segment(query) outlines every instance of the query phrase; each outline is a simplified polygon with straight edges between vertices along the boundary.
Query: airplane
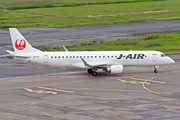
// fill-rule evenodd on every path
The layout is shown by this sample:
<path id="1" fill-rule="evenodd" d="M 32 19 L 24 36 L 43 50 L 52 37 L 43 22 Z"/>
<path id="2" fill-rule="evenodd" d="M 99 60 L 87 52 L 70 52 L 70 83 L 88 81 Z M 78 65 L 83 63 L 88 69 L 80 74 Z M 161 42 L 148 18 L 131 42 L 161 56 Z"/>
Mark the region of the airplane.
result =
<path id="1" fill-rule="evenodd" d="M 86 69 L 88 73 L 92 74 L 92 76 L 97 76 L 97 72 L 99 68 L 106 72 L 114 74 L 123 73 L 123 71 L 124 67 L 131 66 L 153 66 L 154 68 L 154 73 L 157 73 L 158 71 L 159 66 L 171 64 L 175 63 L 175 61 L 161 52 L 157 51 L 69 51 L 63 46 L 65 50 L 65 52 L 44 52 L 37 49 L 31 46 L 29 43 L 16 28 L 9 28 L 11 38 L 14 50 L 15 51 L 6 50 L 9 54 L 6 55 L 7 57 L 19 60 L 25 61 L 42 64 L 45 65 L 61 67 L 74 67 Z"/>

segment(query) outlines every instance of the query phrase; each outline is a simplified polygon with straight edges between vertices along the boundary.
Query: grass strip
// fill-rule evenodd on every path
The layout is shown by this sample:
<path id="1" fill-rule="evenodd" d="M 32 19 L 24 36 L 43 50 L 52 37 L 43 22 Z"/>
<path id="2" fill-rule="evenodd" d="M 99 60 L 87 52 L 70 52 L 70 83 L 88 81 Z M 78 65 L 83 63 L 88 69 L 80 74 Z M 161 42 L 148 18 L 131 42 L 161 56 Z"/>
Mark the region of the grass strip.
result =
<path id="1" fill-rule="evenodd" d="M 124 13 L 139 12 L 150 11 L 167 10 L 171 10 L 180 9 L 180 2 L 178 1 L 160 1 L 158 2 L 148 2 L 134 3 L 116 4 L 97 5 L 84 6 L 74 7 L 60 7 L 50 8 L 46 8 L 30 9 L 16 10 L 17 12 L 34 14 L 41 15 L 49 16 L 70 17 L 80 17 L 80 16 L 84 17 L 90 15 L 104 15 L 120 13 Z"/>
<path id="2" fill-rule="evenodd" d="M 54 1 L 46 0 L 25 0 L 27 1 L 21 0 L 1 0 L 0 3 L 0 9 L 8 9 L 12 10 L 19 9 L 24 9 L 41 8 L 58 7 L 63 7 L 80 6 L 84 5 L 105 4 L 109 4 L 126 3 L 142 2 L 151 1 L 164 1 L 162 0 L 52 0 Z"/>
<path id="3" fill-rule="evenodd" d="M 109 24 L 124 23 L 133 22 L 139 22 L 153 20 L 171 20 L 180 19 L 180 10 L 178 9 L 180 5 L 180 1 L 163 1 L 159 2 L 153 2 L 135 3 L 131 3 L 117 4 L 97 5 L 85 6 L 73 7 L 69 7 L 61 8 L 63 7 L 55 8 L 46 8 L 17 10 L 16 12 L 8 12 L 0 11 L 0 28 L 5 28 L 14 27 L 18 28 L 25 27 L 46 27 L 53 28 L 60 27 L 81 26 L 90 25 Z M 173 10 L 171 11 L 158 12 L 146 13 L 136 13 L 134 14 L 130 12 L 134 12 L 153 11 L 157 11 L 155 10 Z M 118 13 L 128 13 L 114 16 L 108 16 L 108 14 L 115 14 Z M 86 15 L 106 15 L 104 16 L 97 16 L 89 17 Z"/>
<path id="4" fill-rule="evenodd" d="M 93 40 L 88 42 L 83 42 L 74 44 L 71 46 L 66 46 L 69 51 L 114 51 L 133 50 L 154 50 L 164 52 L 164 53 L 169 55 L 172 54 L 180 54 L 180 30 L 178 33 L 162 34 L 155 34 L 145 35 L 141 37 L 139 37 L 135 39 L 128 39 L 130 38 L 124 39 L 119 39 L 115 41 L 105 42 L 102 40 L 98 42 L 97 40 Z M 45 51 L 64 51 L 63 47 L 61 47 L 55 46 L 57 47 L 47 48 L 39 48 L 40 50 Z"/>
<path id="5" fill-rule="evenodd" d="M 0 11 L 1 16 L 0 19 L 0 28 L 6 28 L 13 27 L 17 28 L 28 27 L 41 27 L 54 28 L 61 27 L 80 26 L 90 25 L 109 24 L 115 24 L 120 23 L 137 22 L 147 21 L 166 20 L 171 20 L 180 19 L 180 10 L 176 11 L 175 11 L 151 13 L 131 14 L 127 14 L 115 16 L 106 16 L 86 17 L 63 17 L 55 16 L 55 17 L 39 15 L 28 13 L 16 13 L 6 12 Z"/>

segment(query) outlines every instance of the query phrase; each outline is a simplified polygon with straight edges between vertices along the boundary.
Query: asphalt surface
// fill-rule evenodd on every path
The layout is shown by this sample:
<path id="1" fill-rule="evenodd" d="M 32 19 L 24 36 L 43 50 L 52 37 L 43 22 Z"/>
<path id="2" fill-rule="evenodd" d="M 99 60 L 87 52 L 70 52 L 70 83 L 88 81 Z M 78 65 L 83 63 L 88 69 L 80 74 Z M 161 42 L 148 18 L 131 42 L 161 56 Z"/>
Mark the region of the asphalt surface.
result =
<path id="1" fill-rule="evenodd" d="M 30 74 L 26 75 L 18 76 L 7 76 L 0 79 L 0 119 L 3 120 L 171 120 L 180 120 L 180 79 L 180 63 L 178 60 L 175 64 L 161 67 L 159 69 L 159 73 L 153 73 L 153 67 L 131 67 L 125 68 L 124 73 L 115 75 L 102 72 L 98 72 L 98 76 L 94 77 L 82 70 L 56 70 L 60 73 L 55 73 L 32 75 L 31 71 L 35 71 L 38 73 L 45 68 L 34 68 L 30 69 Z M 12 64 L 12 71 L 14 66 L 20 72 L 28 66 L 20 67 L 19 68 Z"/>
<path id="2" fill-rule="evenodd" d="M 44 66 L 36 64 L 23 62 L 5 58 L 0 58 L 0 120 L 63 120 L 170 120 L 180 120 L 180 72 L 180 54 L 171 56 L 176 62 L 175 64 L 159 67 L 159 73 L 155 74 L 152 67 L 129 67 L 125 68 L 124 73 L 115 75 L 102 72 L 98 72 L 98 76 L 94 77 L 86 73 L 86 71 L 82 69 L 70 68 L 59 68 Z M 22 28 L 18 30 L 22 33 L 34 47 L 44 47 L 67 45 L 71 45 L 79 41 L 86 41 L 95 39 L 104 41 L 115 40 L 119 38 L 136 37 L 146 34 L 153 33 L 161 33 L 178 32 L 180 29 L 180 20 L 176 20 L 174 21 L 154 21 L 139 23 L 91 26 L 64 28 Z M 6 49 L 12 50 L 12 47 L 8 30 L 3 28 L 0 32 L 0 54 L 4 54 Z"/>

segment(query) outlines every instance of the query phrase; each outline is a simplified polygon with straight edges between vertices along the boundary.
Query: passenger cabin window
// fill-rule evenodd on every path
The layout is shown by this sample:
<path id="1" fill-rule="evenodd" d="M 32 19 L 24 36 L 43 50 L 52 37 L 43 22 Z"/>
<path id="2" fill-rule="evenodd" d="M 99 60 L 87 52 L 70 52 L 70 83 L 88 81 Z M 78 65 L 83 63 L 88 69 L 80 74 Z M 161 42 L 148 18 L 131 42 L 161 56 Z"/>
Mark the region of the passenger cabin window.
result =
<path id="1" fill-rule="evenodd" d="M 68 58 L 68 56 L 65 57 Z"/>
<path id="2" fill-rule="evenodd" d="M 59 57 L 60 59 L 60 56 Z"/>
<path id="3" fill-rule="evenodd" d="M 78 59 L 78 56 L 77 57 Z"/>
<path id="4" fill-rule="evenodd" d="M 53 58 L 52 55 L 51 58 Z"/>
<path id="5" fill-rule="evenodd" d="M 93 58 L 93 56 L 90 57 Z"/>
<path id="6" fill-rule="evenodd" d="M 64 58 L 64 56 L 61 57 Z"/>
<path id="7" fill-rule="evenodd" d="M 75 56 L 72 57 L 75 58 Z"/>
<path id="8" fill-rule="evenodd" d="M 105 58 L 105 56 L 102 57 Z"/>

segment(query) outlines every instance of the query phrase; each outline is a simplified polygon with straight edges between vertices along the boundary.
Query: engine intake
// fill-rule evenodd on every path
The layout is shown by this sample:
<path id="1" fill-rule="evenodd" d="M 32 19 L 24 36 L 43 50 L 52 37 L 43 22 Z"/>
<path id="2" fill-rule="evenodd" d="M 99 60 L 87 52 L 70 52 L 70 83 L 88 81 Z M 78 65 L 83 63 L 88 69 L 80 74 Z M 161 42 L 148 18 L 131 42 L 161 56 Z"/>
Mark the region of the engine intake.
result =
<path id="1" fill-rule="evenodd" d="M 106 69 L 106 71 L 112 73 L 112 74 L 119 73 L 123 73 L 123 66 L 121 65 L 115 65 L 111 66 L 111 67 Z"/>

